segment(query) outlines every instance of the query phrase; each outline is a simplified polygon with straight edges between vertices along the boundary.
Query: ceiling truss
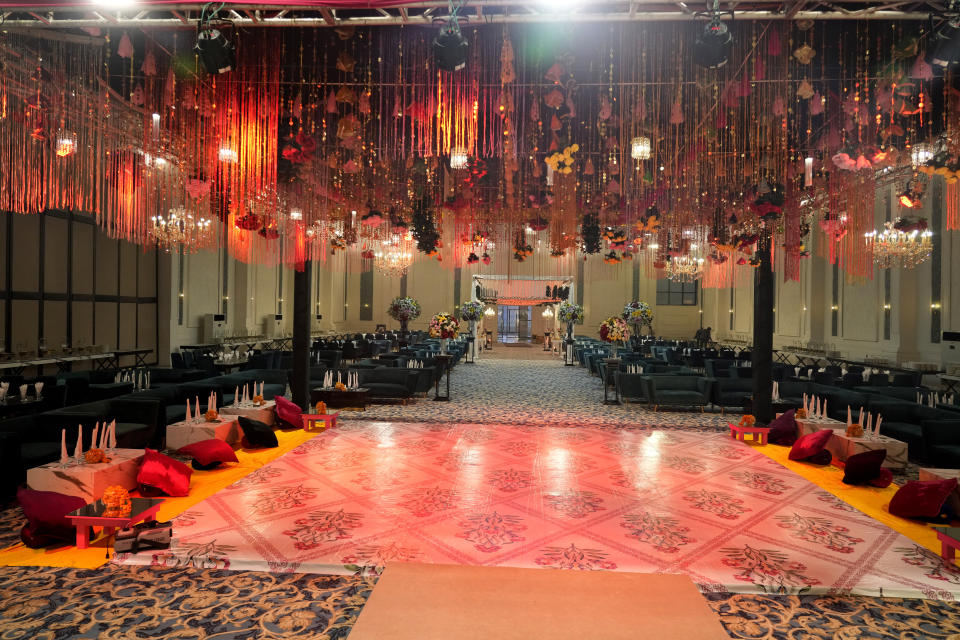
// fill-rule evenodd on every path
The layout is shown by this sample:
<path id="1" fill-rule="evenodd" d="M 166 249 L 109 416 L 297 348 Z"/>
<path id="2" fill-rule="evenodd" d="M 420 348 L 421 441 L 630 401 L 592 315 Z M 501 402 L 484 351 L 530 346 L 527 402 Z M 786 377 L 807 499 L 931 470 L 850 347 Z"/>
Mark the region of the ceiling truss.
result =
<path id="1" fill-rule="evenodd" d="M 541 0 L 468 0 L 459 10 L 458 15 L 462 26 L 514 23 L 660 21 L 687 21 L 695 19 L 706 7 L 704 3 L 679 0 L 634 0 L 564 3 Z M 244 3 L 224 6 L 219 15 L 240 27 L 330 27 L 353 26 L 430 25 L 449 18 L 449 1 L 397 2 L 396 6 L 358 2 L 358 8 L 317 4 L 303 6 Z M 134 28 L 193 28 L 204 3 L 162 4 L 142 3 L 124 10 L 77 6 L 16 5 L 0 1 L 0 17 L 3 29 Z M 847 0 L 832 2 L 817 0 L 734 0 L 721 3 L 721 9 L 735 11 L 736 20 L 925 20 L 932 14 L 942 13 L 946 6 L 938 2 Z"/>

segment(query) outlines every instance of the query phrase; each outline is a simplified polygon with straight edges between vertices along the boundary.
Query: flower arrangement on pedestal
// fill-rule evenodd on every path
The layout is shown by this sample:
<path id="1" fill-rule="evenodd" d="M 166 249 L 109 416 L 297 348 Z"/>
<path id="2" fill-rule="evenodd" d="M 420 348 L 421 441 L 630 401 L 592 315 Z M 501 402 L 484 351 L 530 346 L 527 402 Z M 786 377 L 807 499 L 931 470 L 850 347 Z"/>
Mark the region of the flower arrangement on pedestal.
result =
<path id="1" fill-rule="evenodd" d="M 630 331 L 628 325 L 621 317 L 615 316 L 611 316 L 602 323 L 599 328 L 599 334 L 602 341 L 613 343 L 626 342 L 630 337 Z"/>
<path id="2" fill-rule="evenodd" d="M 392 318 L 400 322 L 402 330 L 406 330 L 408 321 L 418 318 L 421 314 L 421 308 L 417 300 L 410 297 L 397 297 L 392 300 L 388 309 L 388 315 Z"/>
<path id="3" fill-rule="evenodd" d="M 557 317 L 560 322 L 569 323 L 582 324 L 584 320 L 584 311 L 582 306 L 577 304 L 564 301 L 559 306 L 557 314 Z"/>
<path id="4" fill-rule="evenodd" d="M 451 314 L 444 312 L 437 314 L 431 319 L 429 327 L 429 336 L 436 338 L 447 339 L 457 337 L 459 330 L 459 321 Z"/>
<path id="5" fill-rule="evenodd" d="M 652 334 L 652 325 L 653 315 L 651 307 L 648 303 L 641 301 L 632 301 L 625 305 L 624 309 L 621 315 L 625 321 L 633 326 L 636 334 L 639 335 L 642 328 L 646 326 Z"/>
<path id="6" fill-rule="evenodd" d="M 460 314 L 462 319 L 472 323 L 482 319 L 485 308 L 484 302 L 476 301 L 463 302 L 460 308 Z"/>

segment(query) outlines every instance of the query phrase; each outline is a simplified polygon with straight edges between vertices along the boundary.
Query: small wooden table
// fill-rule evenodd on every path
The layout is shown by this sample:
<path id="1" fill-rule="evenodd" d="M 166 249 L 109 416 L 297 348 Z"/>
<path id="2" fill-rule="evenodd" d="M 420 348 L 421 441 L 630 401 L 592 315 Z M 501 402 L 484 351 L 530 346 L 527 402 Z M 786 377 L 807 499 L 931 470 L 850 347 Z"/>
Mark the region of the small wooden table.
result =
<path id="1" fill-rule="evenodd" d="M 752 426 L 736 425 L 728 423 L 730 428 L 731 436 L 735 439 L 743 442 L 747 442 L 746 437 L 747 434 L 753 434 L 752 441 L 757 444 L 763 445 L 767 445 L 767 438 L 770 428 L 768 427 Z"/>
<path id="2" fill-rule="evenodd" d="M 76 528 L 76 547 L 81 550 L 89 547 L 89 527 L 94 526 L 102 526 L 106 536 L 111 536 L 117 528 L 125 528 L 138 522 L 147 520 L 154 517 L 165 499 L 143 498 L 131 498 L 131 510 L 129 516 L 119 517 L 104 517 L 106 507 L 101 500 L 98 500 L 66 515 L 66 516 Z"/>
<path id="3" fill-rule="evenodd" d="M 948 562 L 952 562 L 955 558 L 956 551 L 960 548 L 960 527 L 945 527 L 943 528 L 936 528 L 937 536 L 941 543 L 941 557 Z"/>
<path id="4" fill-rule="evenodd" d="M 304 432 L 305 431 L 313 431 L 316 424 L 319 423 L 323 423 L 323 427 L 318 430 L 323 431 L 329 428 L 335 428 L 337 423 L 339 412 L 335 412 L 331 414 L 302 414 Z"/>

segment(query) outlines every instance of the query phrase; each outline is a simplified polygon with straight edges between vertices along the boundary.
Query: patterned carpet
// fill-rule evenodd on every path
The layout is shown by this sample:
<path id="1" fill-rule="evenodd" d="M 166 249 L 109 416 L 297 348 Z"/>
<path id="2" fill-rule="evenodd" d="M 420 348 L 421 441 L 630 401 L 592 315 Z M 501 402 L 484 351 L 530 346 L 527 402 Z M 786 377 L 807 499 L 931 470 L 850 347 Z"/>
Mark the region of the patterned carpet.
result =
<path id="1" fill-rule="evenodd" d="M 96 571 L 26 567 L 0 567 L 0 640 L 82 638 L 120 639 L 145 637 L 238 639 L 265 638 L 345 638 L 374 584 L 375 578 L 244 572 L 189 568 L 131 567 L 108 565 Z M 676 412 L 654 414 L 636 405 L 603 407 L 601 383 L 578 367 L 563 367 L 557 362 L 544 362 L 546 379 L 530 370 L 531 362 L 501 360 L 494 368 L 482 364 L 494 364 L 489 358 L 478 365 L 461 365 L 453 372 L 453 403 L 434 403 L 424 400 L 405 407 L 376 407 L 349 418 L 430 421 L 456 420 L 455 415 L 475 417 L 478 410 L 486 412 L 485 422 L 567 424 L 581 420 L 604 427 L 643 431 L 655 424 L 693 431 L 714 431 L 722 428 L 722 417 Z M 868 638 L 881 640 L 960 639 L 960 604 L 941 601 L 859 597 L 754 595 L 711 593 L 703 595 L 720 617 L 731 638 L 783 640 Z M 22 518 L 18 508 L 0 510 L 0 546 L 16 543 Z M 521 402 L 524 414 L 515 416 L 507 401 L 494 402 L 491 391 L 496 386 Z M 548 394 L 552 407 L 539 394 L 544 386 L 566 388 Z M 471 389 L 476 374 L 490 386 Z M 517 375 L 503 379 L 505 369 Z"/>
<path id="2" fill-rule="evenodd" d="M 640 404 L 604 405 L 602 381 L 579 366 L 565 367 L 561 360 L 500 359 L 492 354 L 474 364 L 459 363 L 451 372 L 451 402 L 434 402 L 424 397 L 409 405 L 371 405 L 366 411 L 340 413 L 346 419 L 424 422 L 450 422 L 549 426 L 553 425 L 572 426 L 582 425 L 620 429 L 677 428 L 693 431 L 720 431 L 727 425 L 727 418 L 717 413 L 693 411 L 667 411 L 655 412 Z M 514 348 L 512 351 L 540 353 L 535 349 Z"/>
<path id="3" fill-rule="evenodd" d="M 99 570 L 53 569 L 14 567 L 0 569 L 0 637 L 4 640 L 57 640 L 76 638 L 111 640 L 146 638 L 241 640 L 278 640 L 283 639 L 340 640 L 347 637 L 375 583 L 375 578 L 134 567 L 107 566 Z M 940 601 L 818 596 L 766 596 L 705 593 L 709 606 L 717 613 L 731 638 L 747 640 L 867 639 L 878 640 L 955 639 L 960 636 L 960 605 Z"/>

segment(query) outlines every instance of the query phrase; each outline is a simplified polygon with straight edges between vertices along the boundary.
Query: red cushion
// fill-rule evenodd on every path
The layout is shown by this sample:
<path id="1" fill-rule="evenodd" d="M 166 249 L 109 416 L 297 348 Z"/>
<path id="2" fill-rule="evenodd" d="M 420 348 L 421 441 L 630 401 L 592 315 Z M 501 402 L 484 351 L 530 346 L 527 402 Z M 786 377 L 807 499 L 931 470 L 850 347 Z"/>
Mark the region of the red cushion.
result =
<path id="1" fill-rule="evenodd" d="M 794 444 L 788 456 L 789 459 L 797 461 L 806 459 L 823 451 L 826 444 L 833 435 L 832 430 L 824 429 L 800 437 Z"/>
<path id="2" fill-rule="evenodd" d="M 879 471 L 877 476 L 868 481 L 868 484 L 880 488 L 885 488 L 892 484 L 893 474 L 891 470 L 882 467 Z"/>
<path id="3" fill-rule="evenodd" d="M 144 457 L 137 478 L 139 484 L 155 488 L 172 497 L 179 497 L 188 495 L 192 470 L 186 465 L 170 457 L 146 447 Z"/>
<path id="4" fill-rule="evenodd" d="M 190 444 L 179 449 L 179 452 L 192 458 L 200 465 L 207 468 L 212 468 L 213 465 L 225 462 L 237 462 L 238 459 L 232 447 L 224 441 L 219 439 L 214 438 Z"/>
<path id="5" fill-rule="evenodd" d="M 76 530 L 65 515 L 86 505 L 86 501 L 82 498 L 48 491 L 39 491 L 21 487 L 17 493 L 17 498 L 27 520 L 21 531 L 21 539 L 29 548 L 42 548 L 55 541 L 73 542 L 76 538 Z"/>
<path id="6" fill-rule="evenodd" d="M 878 476 L 887 453 L 885 449 L 877 449 L 856 454 L 848 458 L 845 464 L 843 483 L 852 485 L 868 483 L 874 478 Z"/>
<path id="7" fill-rule="evenodd" d="M 795 409 L 791 409 L 776 418 L 768 425 L 770 429 L 767 439 L 769 443 L 785 446 L 791 446 L 797 441 L 797 425 L 794 417 L 795 413 Z"/>
<path id="8" fill-rule="evenodd" d="M 900 488 L 892 498 L 889 507 L 890 514 L 908 518 L 937 518 L 940 514 L 944 504 L 958 485 L 957 479 L 951 478 L 937 481 L 910 481 Z"/>
<path id="9" fill-rule="evenodd" d="M 277 419 L 285 426 L 289 428 L 296 428 L 300 429 L 303 427 L 302 418 L 302 412 L 298 405 L 280 395 L 275 396 L 275 411 Z"/>

